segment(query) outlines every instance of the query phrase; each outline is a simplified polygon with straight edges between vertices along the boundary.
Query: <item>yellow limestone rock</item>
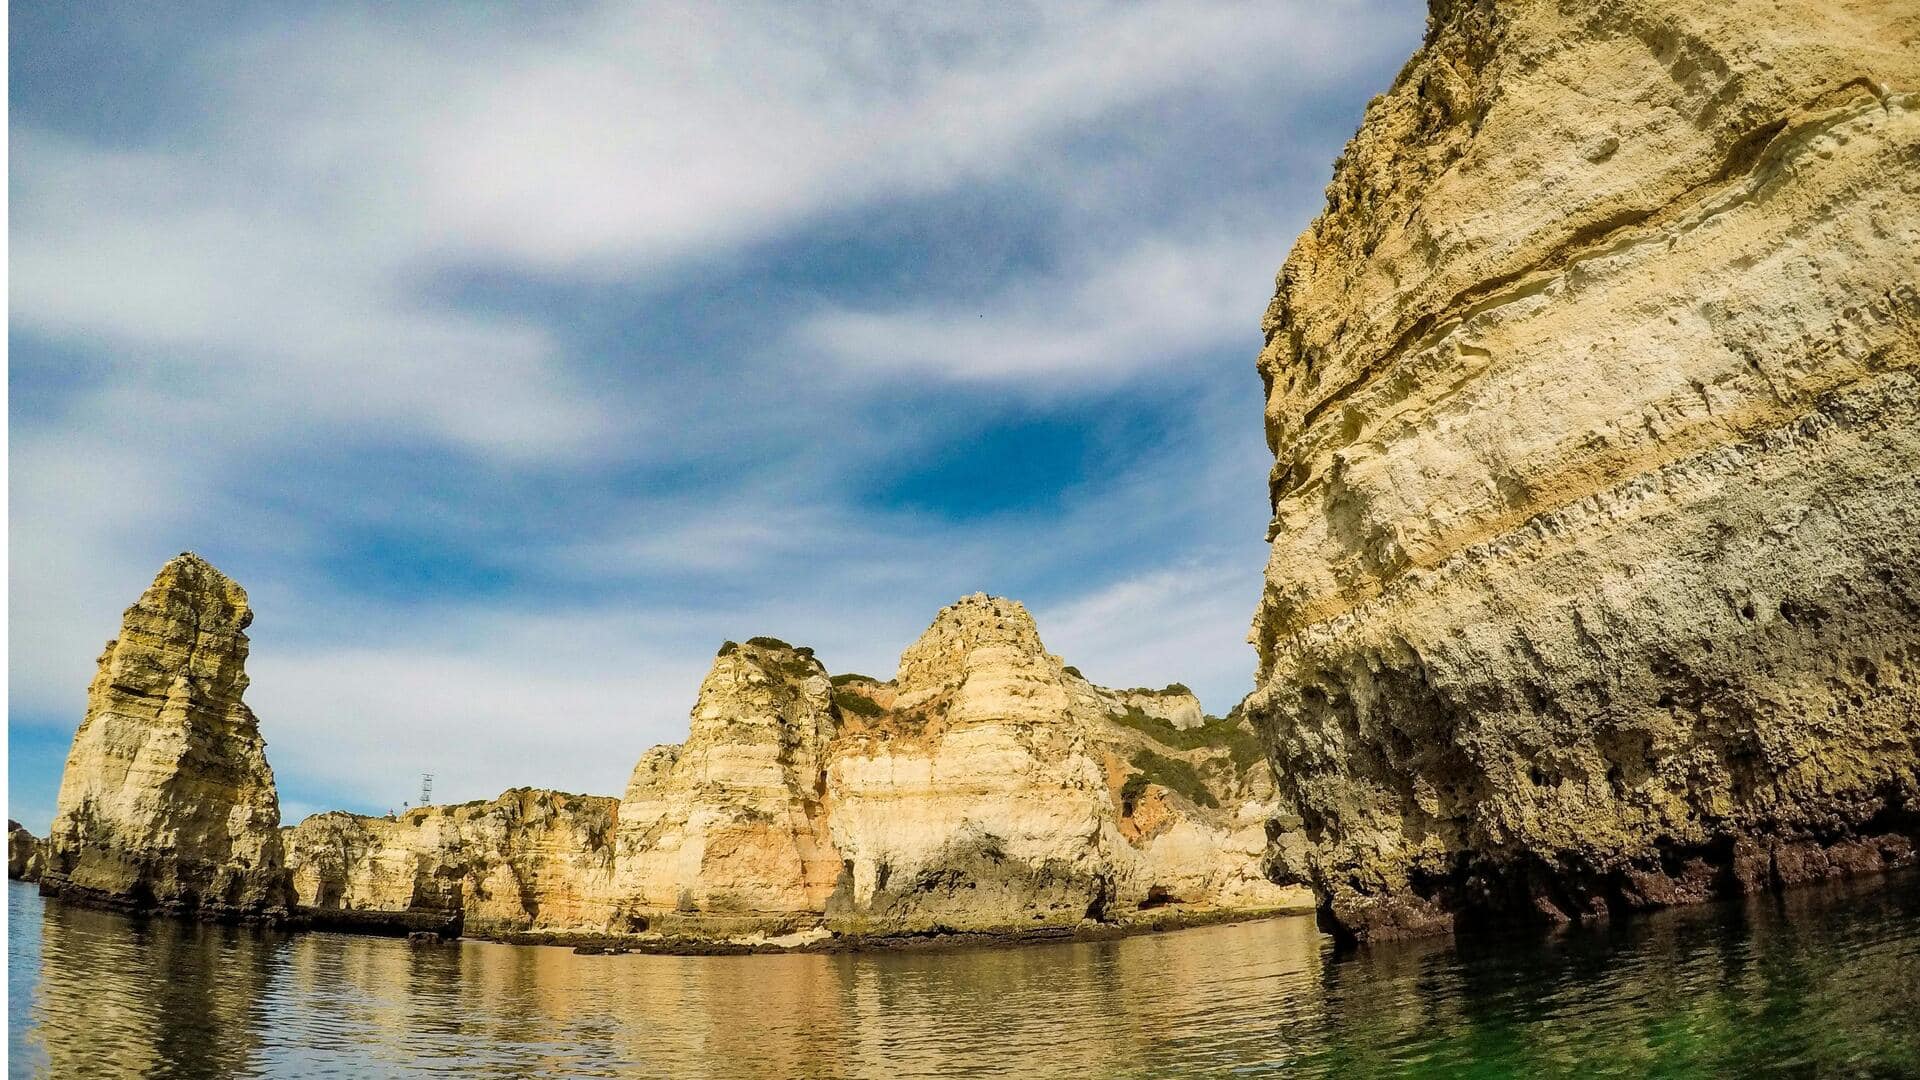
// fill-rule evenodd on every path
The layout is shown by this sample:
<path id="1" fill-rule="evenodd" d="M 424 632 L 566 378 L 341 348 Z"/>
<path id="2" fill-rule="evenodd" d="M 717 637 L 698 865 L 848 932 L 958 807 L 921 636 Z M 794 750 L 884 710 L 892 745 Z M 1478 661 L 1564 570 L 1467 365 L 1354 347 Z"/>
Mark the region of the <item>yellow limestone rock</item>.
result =
<path id="1" fill-rule="evenodd" d="M 842 728 L 830 754 L 826 787 L 831 836 L 844 868 L 828 912 L 828 927 L 847 933 L 1033 929 L 1109 917 L 1172 900 L 1207 909 L 1263 910 L 1301 905 L 1306 893 L 1269 883 L 1259 868 L 1273 791 L 1243 777 L 1266 768 L 1256 752 L 1233 762 L 1168 721 L 1127 707 L 1125 694 L 1101 689 L 1066 671 L 1059 658 L 1046 653 L 1030 614 L 1017 602 L 976 594 L 944 609 L 921 639 L 904 654 L 893 682 L 848 681 L 841 689 Z M 1135 821 L 1136 809 L 1152 805 L 1152 820 Z M 1152 778 L 1179 783 L 1189 794 L 1177 794 Z M 1195 744 L 1176 748 L 1153 736 Z"/>
<path id="2" fill-rule="evenodd" d="M 615 882 L 628 924 L 650 925 L 674 915 L 737 918 L 778 917 L 821 910 L 840 869 L 827 836 L 823 784 L 826 751 L 836 726 L 828 675 L 810 651 L 765 637 L 741 644 L 727 643 L 701 686 L 685 744 L 651 750 L 639 762 L 620 807 Z"/>
<path id="3" fill-rule="evenodd" d="M 1426 42 L 1379 99 L 1336 167 L 1326 206 L 1281 270 L 1261 361 L 1272 469 L 1272 553 L 1254 632 L 1261 678 L 1248 708 L 1271 743 L 1284 798 L 1305 825 L 1272 850 L 1282 877 L 1312 883 L 1338 923 L 1363 938 L 1446 930 L 1462 912 L 1561 919 L 1902 862 L 1920 824 L 1920 225 L 1920 0 L 1649 0 L 1433 2 Z"/>
<path id="4" fill-rule="evenodd" d="M 120 634 L 103 652 L 67 762 L 47 845 L 42 891 L 136 908 L 155 908 L 221 917 L 279 917 L 288 905 L 274 781 L 256 719 L 243 701 L 248 640 L 243 631 L 253 617 L 244 590 L 196 555 L 187 552 L 169 561 L 137 603 L 126 611 Z"/>
<path id="5" fill-rule="evenodd" d="M 442 928 L 450 923 L 477 937 L 529 932 L 607 929 L 612 910 L 613 839 L 618 803 L 613 799 L 521 787 L 490 801 L 415 808 L 393 818 L 362 816 L 338 811 L 315 815 L 286 830 L 287 861 L 297 903 L 320 914 L 316 921 L 353 925 L 355 916 L 401 913 L 419 917 L 419 928 Z"/>

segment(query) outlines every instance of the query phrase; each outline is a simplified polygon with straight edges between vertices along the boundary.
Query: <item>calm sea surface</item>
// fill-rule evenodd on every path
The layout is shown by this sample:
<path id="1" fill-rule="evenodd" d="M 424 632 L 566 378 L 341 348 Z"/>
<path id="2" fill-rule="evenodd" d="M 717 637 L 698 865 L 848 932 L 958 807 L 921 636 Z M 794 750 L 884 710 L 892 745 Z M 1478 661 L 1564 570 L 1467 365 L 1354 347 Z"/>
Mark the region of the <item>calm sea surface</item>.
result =
<path id="1" fill-rule="evenodd" d="M 9 885 L 9 1056 L 13 1075 L 279 1076 L 465 1074 L 504 1076 L 1160 1076 L 1289 1075 L 1632 1076 L 1857 1075 L 1920 1076 L 1920 877 L 1906 874 L 1729 904 L 1666 912 L 1601 929 L 1469 943 L 1429 942 L 1336 955 L 1308 918 L 1294 918 L 1101 942 L 945 952 L 696 958 L 576 956 L 564 949 L 470 943 L 437 947 L 330 934 L 284 935 L 122 917 L 44 902 L 30 886 Z"/>

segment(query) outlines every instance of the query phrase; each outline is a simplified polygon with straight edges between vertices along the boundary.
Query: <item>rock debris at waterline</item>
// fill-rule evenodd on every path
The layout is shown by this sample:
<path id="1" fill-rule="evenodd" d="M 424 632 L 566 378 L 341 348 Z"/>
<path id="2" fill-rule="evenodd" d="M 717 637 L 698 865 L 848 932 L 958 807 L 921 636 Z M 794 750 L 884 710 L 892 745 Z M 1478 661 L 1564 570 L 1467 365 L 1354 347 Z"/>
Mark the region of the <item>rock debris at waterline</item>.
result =
<path id="1" fill-rule="evenodd" d="M 1461 917 L 1562 920 L 1907 863 L 1920 830 L 1920 90 L 1917 0 L 1617 0 L 1572 4 L 1434 2 L 1425 43 L 1368 113 L 1335 170 L 1326 205 L 1280 271 L 1261 358 L 1272 469 L 1271 561 L 1254 630 L 1261 674 L 1247 708 L 1270 743 L 1285 802 L 1305 826 L 1277 837 L 1272 860 L 1284 879 L 1311 883 L 1341 928 L 1363 938 L 1447 931 Z"/>
<path id="2" fill-rule="evenodd" d="M 1187 689 L 1111 691 L 1091 684 L 1044 649 L 1030 614 L 1018 603 L 976 594 L 944 609 L 889 680 L 830 675 L 809 650 L 766 638 L 724 645 L 699 692 L 686 742 L 645 752 L 622 799 L 517 788 L 492 801 L 418 808 L 388 819 L 331 811 L 283 829 L 258 723 L 245 705 L 246 593 L 199 557 L 185 553 L 165 566 L 105 653 L 70 757 L 40 879 L 44 892 L 122 907 L 374 931 L 701 948 L 808 947 L 922 935 L 1034 936 L 1311 909 L 1308 889 L 1274 884 L 1261 869 L 1277 792 L 1253 731 L 1242 717 L 1206 718 Z M 36 844 L 21 828 L 10 839 L 10 866 L 28 867 Z"/>

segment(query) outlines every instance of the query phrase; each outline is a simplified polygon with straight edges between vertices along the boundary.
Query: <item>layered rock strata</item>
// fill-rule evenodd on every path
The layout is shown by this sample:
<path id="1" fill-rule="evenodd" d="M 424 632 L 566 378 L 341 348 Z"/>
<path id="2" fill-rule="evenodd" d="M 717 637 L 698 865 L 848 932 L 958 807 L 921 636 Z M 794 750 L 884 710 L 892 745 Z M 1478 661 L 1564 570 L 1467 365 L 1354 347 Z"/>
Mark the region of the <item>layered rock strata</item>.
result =
<path id="1" fill-rule="evenodd" d="M 278 918 L 289 902 L 279 831 L 277 794 L 257 721 L 242 699 L 248 681 L 244 669 L 252 614 L 244 590 L 202 559 L 188 552 L 168 561 L 136 604 L 126 611 L 119 636 L 107 644 L 88 694 L 87 708 L 67 760 L 47 845 L 42 891 L 133 908 L 153 908 L 227 918 Z"/>
<path id="2" fill-rule="evenodd" d="M 611 909 L 617 800 L 521 787 L 490 801 L 416 808 L 391 818 L 334 812 L 315 815 L 284 831 L 291 883 L 304 917 L 315 924 L 497 936 L 583 927 L 606 928 Z"/>
<path id="3" fill-rule="evenodd" d="M 1310 907 L 1306 889 L 1272 884 L 1261 865 L 1277 794 L 1251 729 L 1240 716 L 1181 727 L 1081 678 L 1044 650 L 1030 615 L 1014 602 L 975 595 L 944 610 L 887 683 L 852 675 L 832 679 L 809 650 L 766 638 L 724 645 L 699 693 L 686 742 L 645 752 L 621 801 L 520 790 L 490 804 L 416 809 L 392 821 L 331 812 L 287 830 L 288 860 L 302 912 L 328 925 L 370 925 L 487 935 L 620 936 L 678 941 L 807 943 L 941 932 L 1019 934 L 1154 922 Z"/>
<path id="4" fill-rule="evenodd" d="M 1271 562 L 1253 634 L 1261 665 L 1250 712 L 1269 741 L 1284 798 L 1305 828 L 1279 837 L 1271 855 L 1280 878 L 1311 883 L 1339 927 L 1361 938 L 1444 931 L 1464 917 L 1566 919 L 1908 861 L 1920 830 L 1920 159 L 1920 4 L 1912 0 L 1608 0 L 1582 5 L 1435 1 L 1425 43 L 1367 115 L 1335 170 L 1326 208 L 1288 257 L 1264 325 L 1267 437 L 1275 454 Z"/>
<path id="5" fill-rule="evenodd" d="M 765 917 L 819 911 L 833 888 L 840 865 L 827 834 L 824 782 L 827 752 L 838 721 L 827 673 L 812 653 L 766 637 L 724 647 L 700 688 L 685 744 L 651 749 L 638 764 L 620 806 L 615 884 L 629 925 L 674 924 L 674 916 L 692 917 L 695 925 L 718 925 L 717 919 Z"/>

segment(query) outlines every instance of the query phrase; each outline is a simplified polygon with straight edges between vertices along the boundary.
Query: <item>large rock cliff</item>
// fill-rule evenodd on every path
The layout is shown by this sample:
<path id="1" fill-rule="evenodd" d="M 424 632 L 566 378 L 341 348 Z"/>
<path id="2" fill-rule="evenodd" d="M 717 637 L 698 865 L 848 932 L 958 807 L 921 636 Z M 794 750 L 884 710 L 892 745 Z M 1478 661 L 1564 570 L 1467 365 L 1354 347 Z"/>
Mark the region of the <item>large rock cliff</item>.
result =
<path id="1" fill-rule="evenodd" d="M 767 637 L 724 646 L 699 691 L 686 743 L 650 750 L 636 767 L 620 807 L 615 885 L 633 925 L 673 924 L 675 914 L 716 926 L 714 918 L 751 918 L 821 910 L 840 868 L 826 835 L 822 780 L 836 719 L 827 672 L 810 652 Z"/>
<path id="2" fill-rule="evenodd" d="M 1093 686 L 1045 651 L 1032 618 L 1018 602 L 976 594 L 942 610 L 922 638 L 904 653 L 891 683 L 844 679 L 837 698 L 844 722 L 830 756 L 826 781 L 831 836 L 844 868 L 828 910 L 828 928 L 844 933 L 1033 928 L 1124 917 L 1174 901 L 1203 910 L 1298 907 L 1304 895 L 1272 884 L 1260 872 L 1259 858 L 1272 808 L 1268 773 L 1237 718 L 1194 730 L 1143 712 L 1126 694 Z"/>
<path id="3" fill-rule="evenodd" d="M 415 808 L 395 817 L 361 816 L 338 811 L 315 815 L 284 831 L 287 861 L 296 898 L 310 919 L 322 925 L 352 926 L 382 922 L 377 916 L 399 912 L 408 918 L 391 922 L 394 929 L 460 930 L 480 937 L 606 925 L 611 907 L 616 799 L 520 788 L 489 801 Z"/>
<path id="4" fill-rule="evenodd" d="M 887 683 L 858 676 L 830 677 L 811 651 L 768 638 L 725 644 L 700 689 L 686 741 L 643 753 L 622 801 L 520 789 L 491 803 L 415 809 L 392 820 L 329 812 L 287 829 L 288 864 L 302 913 L 320 925 L 489 935 L 635 935 L 678 942 L 794 942 L 945 932 L 1021 933 L 1075 928 L 1091 917 L 1108 925 L 1308 908 L 1308 891 L 1270 882 L 1261 865 L 1278 796 L 1252 729 L 1242 717 L 1192 719 L 1184 690 L 1158 694 L 1159 715 L 1141 707 L 1138 692 L 1096 688 L 1044 650 L 1030 614 L 1013 602 L 974 595 L 943 610 Z"/>
<path id="5" fill-rule="evenodd" d="M 1254 633 L 1261 681 L 1249 703 L 1304 832 L 1282 836 L 1272 854 L 1281 878 L 1311 882 L 1339 925 L 1360 937 L 1443 931 L 1468 914 L 1562 919 L 1906 861 L 1920 827 L 1920 90 L 1920 1 L 1901 0 L 1604 0 L 1583 4 L 1434 0 L 1426 42 L 1367 116 L 1335 170 L 1326 208 L 1288 257 L 1266 320 L 1267 437 L 1274 452 L 1272 554 Z"/>
<path id="6" fill-rule="evenodd" d="M 185 553 L 167 562 L 137 603 L 126 611 L 119 636 L 107 644 L 88 694 L 87 708 L 67 760 L 47 847 L 41 890 L 122 906 L 192 912 L 215 917 L 274 918 L 284 914 L 288 899 L 279 830 L 277 795 L 257 722 L 243 700 L 248 639 L 243 631 L 253 616 L 243 589 L 196 555 Z"/>

